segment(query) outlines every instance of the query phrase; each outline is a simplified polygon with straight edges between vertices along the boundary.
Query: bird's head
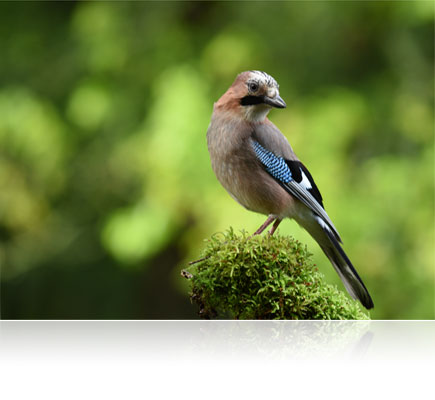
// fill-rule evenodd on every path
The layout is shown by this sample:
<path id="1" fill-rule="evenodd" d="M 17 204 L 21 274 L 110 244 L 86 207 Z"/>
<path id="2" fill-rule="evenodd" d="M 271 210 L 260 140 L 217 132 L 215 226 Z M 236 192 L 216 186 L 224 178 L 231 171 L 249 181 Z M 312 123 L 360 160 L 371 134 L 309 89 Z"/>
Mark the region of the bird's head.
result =
<path id="1" fill-rule="evenodd" d="M 261 71 L 247 71 L 239 74 L 232 85 L 224 95 L 220 99 L 217 104 L 225 108 L 239 113 L 245 118 L 250 121 L 263 121 L 272 107 L 279 108 L 285 108 L 286 104 L 279 94 L 279 86 L 275 79 L 266 73 Z"/>

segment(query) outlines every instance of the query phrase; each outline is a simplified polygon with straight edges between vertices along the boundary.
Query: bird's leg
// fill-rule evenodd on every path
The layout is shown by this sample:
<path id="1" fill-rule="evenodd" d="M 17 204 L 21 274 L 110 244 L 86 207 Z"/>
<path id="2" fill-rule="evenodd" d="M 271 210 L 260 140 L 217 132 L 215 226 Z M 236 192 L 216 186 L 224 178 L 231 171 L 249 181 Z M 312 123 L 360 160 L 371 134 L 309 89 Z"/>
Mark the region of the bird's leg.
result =
<path id="1" fill-rule="evenodd" d="M 276 230 L 281 222 L 283 220 L 278 218 L 277 218 L 274 223 L 272 227 L 269 232 L 270 235 L 273 235 Z"/>
<path id="2" fill-rule="evenodd" d="M 262 233 L 275 219 L 277 217 L 271 216 L 269 216 L 266 221 L 262 224 L 252 236 L 258 235 Z"/>

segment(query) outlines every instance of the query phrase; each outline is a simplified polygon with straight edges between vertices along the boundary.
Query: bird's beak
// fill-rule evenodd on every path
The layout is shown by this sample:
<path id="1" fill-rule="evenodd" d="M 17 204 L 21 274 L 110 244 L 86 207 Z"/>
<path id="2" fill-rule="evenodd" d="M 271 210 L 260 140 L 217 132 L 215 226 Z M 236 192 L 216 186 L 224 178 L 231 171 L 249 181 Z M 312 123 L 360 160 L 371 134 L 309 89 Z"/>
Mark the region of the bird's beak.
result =
<path id="1" fill-rule="evenodd" d="M 267 96 L 264 96 L 264 103 L 276 108 L 286 108 L 286 104 L 282 98 L 278 95 L 276 95 L 276 96 L 272 98 Z"/>

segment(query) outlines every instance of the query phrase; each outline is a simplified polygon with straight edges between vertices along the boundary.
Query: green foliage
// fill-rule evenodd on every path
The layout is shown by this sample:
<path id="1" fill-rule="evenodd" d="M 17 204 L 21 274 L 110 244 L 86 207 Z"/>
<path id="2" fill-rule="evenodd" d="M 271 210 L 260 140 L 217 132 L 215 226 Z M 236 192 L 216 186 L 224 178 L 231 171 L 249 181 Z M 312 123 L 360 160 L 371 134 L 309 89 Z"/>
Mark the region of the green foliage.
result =
<path id="1" fill-rule="evenodd" d="M 369 319 L 361 309 L 357 302 L 347 297 L 342 290 L 325 282 L 323 276 L 313 264 L 310 258 L 311 255 L 301 243 L 288 236 L 274 236 L 266 235 L 250 237 L 245 233 L 238 237 L 231 229 L 223 234 L 214 236 L 209 240 L 200 260 L 188 271 L 184 270 L 183 275 L 191 279 L 191 299 L 199 305 L 201 318 L 224 317 L 243 319 Z"/>

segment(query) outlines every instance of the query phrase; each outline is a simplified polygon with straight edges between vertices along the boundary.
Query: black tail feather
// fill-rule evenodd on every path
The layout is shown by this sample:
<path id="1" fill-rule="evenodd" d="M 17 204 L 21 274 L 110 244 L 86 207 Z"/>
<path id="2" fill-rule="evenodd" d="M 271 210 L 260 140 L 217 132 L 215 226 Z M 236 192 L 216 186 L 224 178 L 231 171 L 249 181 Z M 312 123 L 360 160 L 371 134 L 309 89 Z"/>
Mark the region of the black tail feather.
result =
<path id="1" fill-rule="evenodd" d="M 333 265 L 350 295 L 361 302 L 366 309 L 370 309 L 374 307 L 374 304 L 368 291 L 360 277 L 334 235 L 327 226 L 322 227 L 329 239 L 331 246 L 320 246 Z"/>

